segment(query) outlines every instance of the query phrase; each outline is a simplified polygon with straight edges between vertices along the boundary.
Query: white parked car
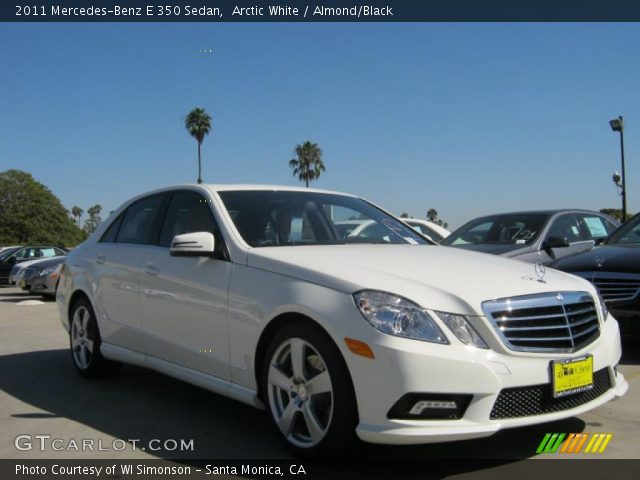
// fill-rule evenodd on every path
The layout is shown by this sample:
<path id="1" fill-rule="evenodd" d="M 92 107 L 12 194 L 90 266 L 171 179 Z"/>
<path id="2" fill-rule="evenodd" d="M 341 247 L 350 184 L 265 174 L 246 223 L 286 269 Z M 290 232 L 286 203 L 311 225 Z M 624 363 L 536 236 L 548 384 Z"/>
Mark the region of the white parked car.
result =
<path id="1" fill-rule="evenodd" d="M 402 220 L 407 224 L 424 235 L 439 243 L 444 239 L 449 236 L 450 232 L 445 228 L 431 221 L 413 218 L 403 218 Z"/>
<path id="2" fill-rule="evenodd" d="M 411 444 L 490 436 L 501 429 L 551 421 L 584 413 L 624 393 L 629 386 L 617 368 L 621 352 L 618 326 L 588 281 L 560 272 L 489 255 L 432 245 L 398 219 L 358 197 L 310 189 L 257 186 L 184 185 L 150 192 L 125 203 L 87 240 L 70 253 L 62 271 L 57 296 L 62 322 L 69 333 L 73 365 L 86 378 L 114 373 L 121 362 L 145 366 L 268 411 L 280 437 L 297 453 L 319 455 L 341 451 L 355 434 L 368 443 Z M 344 238 L 334 225 L 353 218 L 371 220 L 387 231 L 388 242 Z"/>

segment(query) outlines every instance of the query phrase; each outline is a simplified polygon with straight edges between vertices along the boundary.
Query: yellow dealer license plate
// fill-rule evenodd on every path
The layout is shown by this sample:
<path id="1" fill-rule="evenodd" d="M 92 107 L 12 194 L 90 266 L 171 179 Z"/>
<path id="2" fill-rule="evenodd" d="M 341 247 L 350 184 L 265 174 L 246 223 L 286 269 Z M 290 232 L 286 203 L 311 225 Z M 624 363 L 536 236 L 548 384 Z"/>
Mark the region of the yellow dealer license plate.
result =
<path id="1" fill-rule="evenodd" d="M 593 358 L 590 354 L 583 357 L 572 359 L 551 361 L 551 366 L 553 393 L 554 397 L 560 397 L 592 389 L 593 387 Z"/>
<path id="2" fill-rule="evenodd" d="M 25 280 L 21 280 L 19 284 L 19 285 L 21 288 L 25 288 L 26 286 L 26 282 Z"/>

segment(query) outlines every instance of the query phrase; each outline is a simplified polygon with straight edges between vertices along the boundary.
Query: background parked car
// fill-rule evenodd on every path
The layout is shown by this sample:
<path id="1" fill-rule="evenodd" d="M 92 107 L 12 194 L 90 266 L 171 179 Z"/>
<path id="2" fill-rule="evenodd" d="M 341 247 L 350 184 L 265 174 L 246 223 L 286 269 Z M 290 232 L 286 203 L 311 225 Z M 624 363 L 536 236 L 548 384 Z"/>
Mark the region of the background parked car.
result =
<path id="1" fill-rule="evenodd" d="M 62 266 L 66 257 L 62 256 L 58 256 L 50 259 L 39 261 L 25 269 L 22 281 L 24 285 L 21 285 L 23 289 L 28 289 L 31 293 L 38 294 L 48 297 L 54 297 Z"/>
<path id="2" fill-rule="evenodd" d="M 2 246 L 4 247 L 0 247 L 0 254 L 4 253 L 8 250 L 11 249 L 15 250 L 21 247 L 22 246 Z"/>
<path id="3" fill-rule="evenodd" d="M 620 322 L 624 333 L 640 334 L 640 213 L 612 234 L 610 238 L 603 245 L 586 252 L 560 259 L 550 264 L 551 267 L 583 277 L 590 281 L 596 286 L 611 312 Z"/>
<path id="4" fill-rule="evenodd" d="M 19 248 L 0 260 L 0 284 L 16 284 L 16 278 L 22 268 L 27 266 L 24 262 L 36 261 L 58 256 L 67 256 L 67 251 L 58 247 L 48 246 L 30 246 Z"/>
<path id="5" fill-rule="evenodd" d="M 602 213 L 586 210 L 542 210 L 537 211 L 505 213 L 477 218 L 459 228 L 441 242 L 445 245 L 500 255 L 528 262 L 546 264 L 563 257 L 591 249 L 598 242 L 604 241 L 620 224 L 614 219 Z"/>
<path id="6" fill-rule="evenodd" d="M 9 275 L 13 264 L 11 263 L 7 263 L 8 258 L 21 247 L 8 247 L 0 253 L 0 285 L 7 284 L 9 279 Z"/>
<path id="7" fill-rule="evenodd" d="M 415 230 L 423 234 L 429 236 L 433 240 L 439 243 L 441 243 L 444 239 L 450 235 L 449 230 L 433 222 L 426 220 L 411 218 L 401 219 Z"/>

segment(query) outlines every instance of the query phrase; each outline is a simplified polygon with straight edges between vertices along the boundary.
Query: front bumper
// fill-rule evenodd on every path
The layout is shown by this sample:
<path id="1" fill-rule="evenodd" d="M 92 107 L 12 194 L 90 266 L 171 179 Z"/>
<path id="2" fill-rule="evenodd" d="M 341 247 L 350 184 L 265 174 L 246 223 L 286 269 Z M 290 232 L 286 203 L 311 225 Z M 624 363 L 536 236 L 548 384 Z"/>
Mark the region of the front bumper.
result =
<path id="1" fill-rule="evenodd" d="M 597 407 L 626 392 L 628 385 L 622 374 L 614 370 L 621 356 L 620 336 L 617 322 L 611 317 L 601 327 L 601 336 L 583 349 L 572 354 L 547 354 L 486 350 L 466 346 L 458 342 L 442 345 L 410 340 L 374 333 L 368 335 L 367 343 L 372 346 L 376 358 L 372 360 L 347 353 L 358 404 L 360 419 L 356 434 L 363 440 L 374 443 L 397 444 L 409 444 L 443 442 L 490 436 L 501 429 L 542 423 L 578 415 Z M 568 402 L 569 406 L 556 411 L 506 418 L 492 418 L 492 411 L 502 390 L 518 387 L 550 385 L 550 360 L 578 357 L 587 354 L 592 354 L 594 373 L 602 370 L 610 381 L 610 387 L 584 403 Z M 397 400 L 408 393 L 455 394 L 473 395 L 462 418 L 455 420 L 401 420 L 388 418 L 387 414 Z"/>
<path id="2" fill-rule="evenodd" d="M 33 293 L 43 294 L 50 295 L 55 295 L 55 283 L 51 282 L 52 281 L 47 281 L 47 277 L 39 277 L 34 279 L 30 281 L 29 290 Z"/>

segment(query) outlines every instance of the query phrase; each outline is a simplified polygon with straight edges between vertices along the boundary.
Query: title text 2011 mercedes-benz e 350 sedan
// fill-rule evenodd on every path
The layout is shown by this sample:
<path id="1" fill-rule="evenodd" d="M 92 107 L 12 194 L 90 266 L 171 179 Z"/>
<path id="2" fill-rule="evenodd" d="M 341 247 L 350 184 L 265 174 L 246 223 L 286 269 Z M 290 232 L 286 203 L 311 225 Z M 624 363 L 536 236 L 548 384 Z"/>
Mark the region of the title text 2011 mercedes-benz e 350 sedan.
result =
<path id="1" fill-rule="evenodd" d="M 435 442 L 489 436 L 500 429 L 549 421 L 586 412 L 625 392 L 628 384 L 616 368 L 621 355 L 618 326 L 589 282 L 567 274 L 493 256 L 432 245 L 411 228 L 365 200 L 350 195 L 286 187 L 187 185 L 151 192 L 125 203 L 85 242 L 68 255 L 56 296 L 63 323 L 69 333 L 73 365 L 85 377 L 112 374 L 121 362 L 146 366 L 268 411 L 279 435 L 298 453 L 328 454 L 340 451 L 355 434 L 367 442 L 398 444 Z M 350 219 L 371 220 L 378 226 L 364 235 L 341 235 L 335 225 Z"/>

